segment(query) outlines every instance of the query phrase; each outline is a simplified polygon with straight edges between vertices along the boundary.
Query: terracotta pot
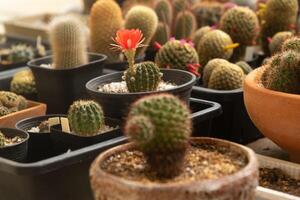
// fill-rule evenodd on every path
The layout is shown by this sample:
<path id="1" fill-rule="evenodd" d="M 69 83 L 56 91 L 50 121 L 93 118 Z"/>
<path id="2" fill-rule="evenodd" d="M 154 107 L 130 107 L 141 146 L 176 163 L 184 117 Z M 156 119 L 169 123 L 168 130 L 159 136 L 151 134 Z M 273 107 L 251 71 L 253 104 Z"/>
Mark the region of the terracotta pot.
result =
<path id="1" fill-rule="evenodd" d="M 200 137 L 202 138 L 192 138 L 190 142 L 199 144 L 202 143 L 226 147 L 230 148 L 230 150 L 243 154 L 248 158 L 248 164 L 243 169 L 229 176 L 225 176 L 219 179 L 213 180 L 193 181 L 189 181 L 177 183 L 144 183 L 125 179 L 115 176 L 104 171 L 99 167 L 103 161 L 112 155 L 129 149 L 134 147 L 133 144 L 126 144 L 109 150 L 98 156 L 98 157 L 93 163 L 90 170 L 90 178 L 91 184 L 94 194 L 95 200 L 119 200 L 123 199 L 138 200 L 200 200 L 222 200 L 240 200 L 245 199 L 249 200 L 254 198 L 255 189 L 258 183 L 258 166 L 255 154 L 252 150 L 238 144 L 218 139 L 208 138 Z"/>
<path id="2" fill-rule="evenodd" d="M 0 127 L 13 128 L 14 128 L 16 123 L 21 120 L 27 118 L 36 116 L 45 115 L 47 106 L 46 105 L 46 104 L 41 103 L 32 101 L 28 101 L 28 108 L 27 108 L 23 110 L 6 115 L 2 117 L 0 117 Z"/>
<path id="3" fill-rule="evenodd" d="M 269 90 L 259 86 L 258 81 L 262 73 L 262 68 L 258 68 L 252 72 L 246 77 L 244 85 L 244 98 L 246 107 L 251 119 L 263 134 L 289 153 L 292 160 L 300 163 L 300 95 L 291 94 Z"/>

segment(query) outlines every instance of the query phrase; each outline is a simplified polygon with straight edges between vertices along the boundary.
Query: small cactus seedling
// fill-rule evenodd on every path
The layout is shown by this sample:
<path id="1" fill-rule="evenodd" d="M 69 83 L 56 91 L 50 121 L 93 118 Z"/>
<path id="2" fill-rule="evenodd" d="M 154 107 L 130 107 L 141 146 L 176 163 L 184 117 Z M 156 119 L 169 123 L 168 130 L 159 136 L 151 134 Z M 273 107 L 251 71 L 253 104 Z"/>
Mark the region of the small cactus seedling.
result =
<path id="1" fill-rule="evenodd" d="M 143 33 L 139 30 L 119 30 L 115 39 L 116 44 L 113 44 L 116 48 L 122 50 L 126 57 L 129 64 L 129 68 L 124 72 L 124 77 L 129 92 L 138 92 L 155 91 L 160 83 L 162 75 L 158 67 L 155 63 L 151 62 L 143 62 L 138 64 L 134 64 L 134 59 L 137 48 L 142 46 L 143 38 Z"/>
<path id="2" fill-rule="evenodd" d="M 191 72 L 199 76 L 197 69 L 199 60 L 197 52 L 193 46 L 193 44 L 188 42 L 184 40 L 178 40 L 172 39 L 169 41 L 161 47 L 156 55 L 155 59 L 155 63 L 161 68 L 168 68 L 186 70 Z"/>
<path id="3" fill-rule="evenodd" d="M 282 31 L 284 32 L 279 32 L 274 35 L 269 44 L 269 48 L 271 55 L 273 55 L 281 51 L 282 46 L 284 42 L 284 41 L 293 36 L 293 33 L 289 31 Z"/>
<path id="4" fill-rule="evenodd" d="M 169 0 L 158 0 L 156 3 L 155 7 L 154 9 L 158 17 L 159 21 L 164 23 L 170 26 L 172 22 L 173 14 L 173 9 Z"/>
<path id="5" fill-rule="evenodd" d="M 71 68 L 85 64 L 88 62 L 87 49 L 86 35 L 84 27 L 78 19 L 72 18 L 69 16 L 62 16 L 64 17 L 59 17 L 55 19 L 51 22 L 50 29 L 50 37 L 51 45 L 53 53 L 53 67 L 57 69 Z"/>
<path id="6" fill-rule="evenodd" d="M 108 62 L 115 62 L 119 60 L 120 53 L 112 50 L 110 45 L 111 43 L 111 38 L 115 35 L 118 30 L 122 28 L 123 22 L 122 12 L 120 7 L 115 1 L 111 0 L 98 0 L 92 7 L 90 14 L 89 21 L 90 32 L 91 48 L 92 52 L 100 53 L 104 54 L 108 56 Z"/>
<path id="7" fill-rule="evenodd" d="M 19 72 L 18 72 L 14 75 L 12 80 L 10 84 L 10 90 L 15 93 L 18 94 L 24 95 L 25 94 L 35 94 L 37 93 L 34 76 L 33 75 L 31 71 L 32 70 L 23 70 Z"/>
<path id="8" fill-rule="evenodd" d="M 286 40 L 285 41 L 282 46 L 282 51 L 294 50 L 295 51 L 300 52 L 300 37 L 294 37 L 290 38 Z"/>
<path id="9" fill-rule="evenodd" d="M 198 45 L 197 49 L 199 57 L 199 61 L 201 65 L 206 65 L 208 61 L 214 58 L 222 58 L 227 60 L 230 59 L 233 53 L 233 49 L 239 46 L 238 45 L 237 43 L 233 43 L 231 37 L 226 33 L 220 30 L 212 30 L 204 35 L 201 39 Z"/>
<path id="10" fill-rule="evenodd" d="M 150 42 L 156 31 L 156 30 L 158 23 L 158 18 L 156 14 L 151 8 L 143 6 L 133 6 L 128 12 L 125 18 L 125 28 L 130 30 L 131 29 L 140 29 L 143 34 L 145 38 L 143 42 L 144 45 L 149 45 Z M 146 49 L 146 46 L 144 46 L 137 52 L 137 56 L 143 54 Z"/>
<path id="11" fill-rule="evenodd" d="M 125 132 L 135 144 L 139 150 L 143 152 L 152 171 L 156 172 L 157 176 L 161 178 L 170 178 L 179 174 L 182 170 L 185 153 L 188 146 L 188 138 L 190 137 L 192 130 L 192 120 L 189 118 L 190 114 L 189 108 L 175 96 L 168 94 L 157 94 L 144 97 L 135 102 L 131 107 L 125 126 Z"/>
<path id="12" fill-rule="evenodd" d="M 84 136 L 93 136 L 99 134 L 99 131 L 103 128 L 105 124 L 103 111 L 100 105 L 97 103 L 93 101 L 88 101 L 78 100 L 80 101 L 75 101 L 70 107 L 68 113 L 68 118 L 70 127 L 73 133 L 77 135 Z"/>

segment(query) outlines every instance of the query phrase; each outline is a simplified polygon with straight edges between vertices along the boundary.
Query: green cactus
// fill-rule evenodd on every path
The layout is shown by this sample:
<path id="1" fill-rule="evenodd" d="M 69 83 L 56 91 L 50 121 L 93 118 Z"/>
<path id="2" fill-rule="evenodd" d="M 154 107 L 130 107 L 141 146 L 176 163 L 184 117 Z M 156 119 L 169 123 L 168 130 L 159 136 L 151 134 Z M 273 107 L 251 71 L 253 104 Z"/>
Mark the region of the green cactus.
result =
<path id="1" fill-rule="evenodd" d="M 183 162 L 188 143 L 188 138 L 190 137 L 192 130 L 192 122 L 190 118 L 190 112 L 188 107 L 175 96 L 168 94 L 157 94 L 142 98 L 135 102 L 131 107 L 125 126 L 125 132 L 142 152 L 144 153 L 151 170 L 156 171 L 157 176 L 162 178 L 175 176 L 179 174 L 183 167 Z"/>
<path id="2" fill-rule="evenodd" d="M 191 37 L 194 31 L 196 30 L 197 26 L 195 16 L 190 11 L 186 11 L 186 10 L 179 13 L 178 14 L 175 21 L 174 34 L 176 39 L 191 39 Z"/>
<path id="3" fill-rule="evenodd" d="M 219 66 L 213 69 L 213 70 L 209 79 L 208 88 L 212 89 L 221 90 L 232 90 L 237 89 L 242 87 L 244 78 L 245 78 L 245 75 L 242 69 L 238 66 L 234 64 L 230 63 L 224 63 Z"/>
<path id="4" fill-rule="evenodd" d="M 156 3 L 155 7 L 154 9 L 158 17 L 159 21 L 164 23 L 168 25 L 171 25 L 173 16 L 173 10 L 170 2 L 168 1 L 170 0 L 158 0 Z"/>
<path id="5" fill-rule="evenodd" d="M 203 86 L 206 87 L 208 86 L 209 81 L 212 71 L 217 67 L 223 64 L 225 64 L 225 65 L 229 63 L 227 60 L 223 59 L 216 58 L 211 60 L 205 65 L 205 66 L 203 70 L 202 78 L 203 82 Z"/>
<path id="6" fill-rule="evenodd" d="M 195 31 L 193 35 L 192 40 L 195 46 L 197 47 L 201 39 L 204 35 L 212 30 L 212 28 L 208 26 L 203 26 L 205 27 L 202 27 Z"/>
<path id="7" fill-rule="evenodd" d="M 272 90 L 289 93 L 296 94 L 300 94 L 300 53 L 296 51 L 286 51 L 282 53 L 277 57 L 276 62 L 270 63 L 269 62 L 269 66 L 265 68 L 264 76 L 261 77 L 261 81 L 265 87 L 266 88 Z M 271 65 L 272 63 L 273 65 L 272 67 Z"/>
<path id="8" fill-rule="evenodd" d="M 112 50 L 111 46 L 112 40 L 111 38 L 114 37 L 117 31 L 122 28 L 123 22 L 122 12 L 120 7 L 115 1 L 111 0 L 98 0 L 92 7 L 90 14 L 89 21 L 90 32 L 91 48 L 92 52 L 100 53 L 104 54 L 108 56 L 108 62 L 118 61 L 120 58 L 120 53 L 116 51 Z"/>
<path id="9" fill-rule="evenodd" d="M 17 111 L 20 110 L 26 109 L 28 106 L 28 102 L 27 101 L 23 96 L 19 95 L 18 98 L 19 96 L 19 103 L 17 107 Z"/>
<path id="10" fill-rule="evenodd" d="M 228 60 L 232 55 L 233 51 L 233 47 L 235 47 L 229 35 L 226 33 L 220 30 L 212 30 L 203 36 L 198 44 L 197 49 L 199 57 L 199 61 L 202 66 L 206 65 L 208 61 L 214 58 L 222 58 Z"/>
<path id="11" fill-rule="evenodd" d="M 18 72 L 14 75 L 12 80 L 10 84 L 10 90 L 15 93 L 18 94 L 36 94 L 37 92 L 35 81 L 34 77 L 31 71 L 32 70 L 23 70 L 19 72 Z"/>
<path id="12" fill-rule="evenodd" d="M 294 50 L 295 51 L 300 52 L 300 37 L 293 37 L 289 39 L 288 39 L 283 43 L 282 47 L 282 51 Z"/>
<path id="13" fill-rule="evenodd" d="M 124 78 L 129 92 L 141 92 L 152 91 L 156 91 L 157 88 L 161 80 L 162 74 L 161 72 L 160 74 L 160 70 L 156 64 L 152 62 L 143 62 L 133 65 L 135 66 L 128 68 L 124 74 Z"/>
<path id="14" fill-rule="evenodd" d="M 56 69 L 61 69 L 70 68 L 82 65 L 88 63 L 87 48 L 86 35 L 84 27 L 81 22 L 77 19 L 70 16 L 62 16 L 64 17 L 59 17 L 55 19 L 51 22 L 50 29 L 50 39 L 53 55 L 53 67 Z"/>
<path id="15" fill-rule="evenodd" d="M 128 12 L 125 18 L 125 28 L 128 29 L 140 29 L 144 35 L 145 39 L 143 43 L 144 45 L 149 45 L 150 42 L 156 31 L 156 30 L 158 23 L 158 18 L 156 14 L 151 8 L 143 6 L 133 6 Z M 137 56 L 143 54 L 146 49 L 146 46 L 142 47 L 144 48 L 140 48 L 137 52 Z"/>
<path id="16" fill-rule="evenodd" d="M 5 91 L 0 91 L 0 100 L 3 106 L 7 107 L 8 108 L 18 107 L 20 103 L 21 99 L 19 98 L 21 97 L 16 94 L 11 92 Z"/>
<path id="17" fill-rule="evenodd" d="M 187 9 L 190 5 L 188 1 L 186 0 L 174 0 L 172 1 L 173 9 L 173 18 L 174 20 L 177 16 L 177 14 Z"/>
<path id="18" fill-rule="evenodd" d="M 71 129 L 74 134 L 81 136 L 93 136 L 99 134 L 99 131 L 105 126 L 103 110 L 99 104 L 93 101 L 87 100 L 88 101 L 78 100 L 73 103 L 70 107 L 68 113 L 68 118 L 70 126 Z"/>
<path id="19" fill-rule="evenodd" d="M 269 44 L 269 48 L 271 55 L 273 55 L 281 51 L 281 48 L 285 40 L 293 36 L 293 33 L 289 31 L 282 31 L 284 32 L 279 32 L 274 35 L 270 43 Z"/>
<path id="20" fill-rule="evenodd" d="M 0 148 L 1 148 L 5 146 L 5 142 L 6 140 L 4 135 L 0 130 Z M 1 116 L 1 115 L 0 114 L 0 116 Z"/>
<path id="21" fill-rule="evenodd" d="M 243 61 L 238 61 L 240 62 L 234 63 L 241 68 L 245 74 L 246 75 L 250 73 L 253 69 L 252 68 L 247 62 Z"/>
<path id="22" fill-rule="evenodd" d="M 186 42 L 177 40 L 171 40 L 166 43 L 166 44 L 162 46 L 156 55 L 155 59 L 155 63 L 161 68 L 167 68 L 178 69 L 187 70 L 188 65 L 190 64 L 194 64 L 199 63 L 199 60 L 198 55 L 194 47 L 190 44 Z"/>
<path id="23" fill-rule="evenodd" d="M 3 106 L 0 106 L 0 117 L 7 115 L 11 113 L 9 109 Z"/>
<path id="24" fill-rule="evenodd" d="M 164 23 L 160 22 L 159 22 L 157 27 L 156 32 L 153 37 L 151 42 L 153 45 L 156 41 L 157 42 L 161 45 L 163 45 L 169 40 L 170 36 L 170 29 L 168 25 Z"/>
<path id="25" fill-rule="evenodd" d="M 263 15 L 261 16 L 262 20 L 261 27 L 261 36 L 263 49 L 266 54 L 269 54 L 269 45 L 268 38 L 272 38 L 276 33 L 283 31 L 288 31 L 292 29 L 295 25 L 297 16 L 298 8 L 298 1 L 296 0 L 268 0 L 264 9 Z"/>
<path id="26" fill-rule="evenodd" d="M 222 4 L 217 2 L 207 2 L 203 1 L 205 2 L 200 2 L 196 4 L 192 7 L 192 11 L 196 18 L 197 23 L 198 27 L 209 26 L 213 26 L 218 24 L 219 22 L 224 9 Z"/>

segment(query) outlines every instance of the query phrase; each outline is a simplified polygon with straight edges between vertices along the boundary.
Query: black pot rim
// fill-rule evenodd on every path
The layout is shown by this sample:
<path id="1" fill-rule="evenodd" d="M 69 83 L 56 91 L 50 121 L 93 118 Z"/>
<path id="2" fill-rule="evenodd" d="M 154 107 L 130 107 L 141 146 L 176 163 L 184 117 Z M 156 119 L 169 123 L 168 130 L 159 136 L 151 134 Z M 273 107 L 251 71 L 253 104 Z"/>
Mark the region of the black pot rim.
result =
<path id="1" fill-rule="evenodd" d="M 218 90 L 214 89 L 206 88 L 202 86 L 196 86 L 198 85 L 194 86 L 193 85 L 193 90 L 196 91 L 202 90 L 200 91 L 207 93 L 223 94 L 238 94 L 242 92 L 243 92 L 243 88 L 240 88 L 232 90 Z"/>
<path id="2" fill-rule="evenodd" d="M 31 61 L 27 62 L 27 66 L 29 66 L 31 68 L 41 68 L 47 71 L 68 71 L 77 69 L 82 68 L 86 66 L 86 64 L 81 65 L 70 68 L 62 69 L 58 69 L 42 67 L 40 66 L 35 64 L 35 62 L 36 62 L 51 58 L 54 56 L 52 55 L 48 55 L 50 56 L 45 56 L 40 58 L 29 60 Z M 88 62 L 88 64 L 93 64 L 99 62 L 104 62 L 107 58 L 107 56 L 103 54 L 94 53 L 90 52 L 87 52 L 88 56 L 94 56 L 99 57 L 98 59 Z"/>
<path id="3" fill-rule="evenodd" d="M 0 131 L 4 132 L 8 131 L 17 131 L 21 133 L 25 136 L 27 136 L 19 143 L 18 143 L 11 145 L 3 147 L 0 149 L 12 148 L 20 145 L 28 141 L 30 136 L 29 135 L 28 133 L 24 131 L 19 129 L 7 128 L 0 128 Z M 4 133 L 2 134 L 6 135 Z"/>
<path id="4" fill-rule="evenodd" d="M 93 82 L 97 82 L 97 80 L 107 77 L 116 75 L 117 74 L 122 74 L 125 72 L 118 72 L 105 75 L 97 77 L 91 80 L 86 83 L 86 89 L 91 92 L 94 93 L 102 94 L 102 95 L 121 96 L 126 95 L 130 96 L 139 95 L 146 95 L 148 94 L 160 92 L 160 93 L 169 92 L 175 89 L 179 89 L 184 88 L 190 85 L 194 85 L 194 84 L 196 81 L 196 76 L 193 74 L 187 71 L 175 69 L 161 69 L 160 68 L 161 72 L 165 73 L 169 71 L 180 72 L 178 73 L 190 75 L 191 78 L 192 79 L 187 82 L 183 84 L 176 86 L 176 87 L 165 90 L 159 91 L 138 92 L 126 93 L 106 93 L 98 91 L 98 90 L 91 87 L 91 83 Z"/>

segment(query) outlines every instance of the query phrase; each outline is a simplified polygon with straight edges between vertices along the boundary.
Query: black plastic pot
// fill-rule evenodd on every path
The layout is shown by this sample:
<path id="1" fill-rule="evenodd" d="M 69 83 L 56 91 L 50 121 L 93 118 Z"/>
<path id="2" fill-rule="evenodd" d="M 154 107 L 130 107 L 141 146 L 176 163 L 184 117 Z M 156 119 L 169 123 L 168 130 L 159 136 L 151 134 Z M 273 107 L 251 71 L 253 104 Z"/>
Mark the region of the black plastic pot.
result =
<path id="1" fill-rule="evenodd" d="M 121 62 L 114 62 L 110 63 L 106 62 L 104 65 L 104 68 L 110 70 L 119 71 L 123 71 L 127 69 L 128 67 L 128 63 L 127 61 L 123 61 Z M 135 63 L 139 63 L 143 61 L 144 61 L 145 55 L 141 55 L 135 58 Z"/>
<path id="2" fill-rule="evenodd" d="M 192 92 L 192 98 L 198 98 L 216 102 L 218 102 L 222 107 L 223 114 L 213 119 L 211 132 L 208 136 L 220 138 L 240 143 L 245 144 L 249 143 L 263 137 L 259 131 L 254 125 L 249 117 L 244 104 L 243 95 L 243 90 L 239 89 L 227 91 L 217 90 L 210 89 L 198 86 L 194 86 Z"/>
<path id="3" fill-rule="evenodd" d="M 32 162 L 51 157 L 55 155 L 56 155 L 53 147 L 53 143 L 51 139 L 51 132 L 41 133 L 42 132 L 38 133 L 29 132 L 28 129 L 29 131 L 32 127 L 36 127 L 39 126 L 41 122 L 45 121 L 52 117 L 58 117 L 62 115 L 57 114 L 55 115 L 48 115 L 29 118 L 20 121 L 16 124 L 16 128 L 25 131 L 30 135 L 28 145 L 28 157 L 27 162 Z"/>
<path id="4" fill-rule="evenodd" d="M 86 137 L 82 136 L 76 135 L 72 133 L 63 132 L 62 129 L 61 125 L 56 125 L 51 127 L 51 132 L 52 132 L 51 136 L 56 152 L 65 152 L 69 150 L 75 150 L 91 145 L 105 141 L 114 138 L 122 136 L 122 134 L 120 128 L 120 121 L 115 119 L 107 118 L 105 118 L 105 124 L 111 127 L 115 127 L 115 129 L 109 131 L 95 136 Z"/>
<path id="5" fill-rule="evenodd" d="M 148 47 L 145 53 L 145 60 L 150 61 L 154 61 L 155 59 L 156 54 L 158 51 L 158 50 L 152 47 Z"/>
<path id="6" fill-rule="evenodd" d="M 261 66 L 263 61 L 266 57 L 262 52 L 258 52 L 254 54 L 253 60 L 249 61 L 247 61 L 248 64 L 254 69 L 255 69 Z"/>
<path id="7" fill-rule="evenodd" d="M 109 117 L 119 119 L 127 115 L 129 105 L 139 98 L 146 95 L 157 93 L 171 93 L 177 96 L 183 100 L 188 103 L 189 101 L 190 95 L 192 88 L 196 81 L 196 77 L 192 74 L 188 72 L 180 70 L 168 69 L 161 69 L 161 71 L 164 75 L 163 76 L 163 80 L 167 82 L 174 83 L 177 85 L 176 87 L 168 90 L 156 92 L 144 92 L 134 93 L 118 94 L 116 93 L 112 94 L 100 92 L 97 90 L 98 86 L 106 83 L 117 82 L 122 81 L 123 72 L 119 72 L 98 77 L 89 81 L 86 85 L 87 90 L 91 97 L 95 100 L 102 105 L 105 114 Z"/>
<path id="8" fill-rule="evenodd" d="M 0 128 L 0 130 L 6 137 L 10 137 L 11 138 L 17 136 L 24 138 L 25 139 L 21 142 L 17 144 L 12 145 L 0 148 L 0 157 L 15 161 L 17 161 L 21 162 L 26 160 L 27 156 L 27 152 L 29 135 L 25 132 L 21 130 L 14 129 L 8 128 Z"/>
<path id="9" fill-rule="evenodd" d="M 83 65 L 69 69 L 52 69 L 39 66 L 42 64 L 48 64 L 52 63 L 52 57 L 50 56 L 37 59 L 28 62 L 28 65 L 31 69 L 35 77 L 38 94 L 39 101 L 47 104 L 47 113 L 66 113 L 68 109 L 72 102 L 78 99 L 86 98 L 87 96 L 85 85 L 87 81 L 102 74 L 103 68 L 103 64 L 107 57 L 101 54 L 89 53 L 89 64 Z"/>

